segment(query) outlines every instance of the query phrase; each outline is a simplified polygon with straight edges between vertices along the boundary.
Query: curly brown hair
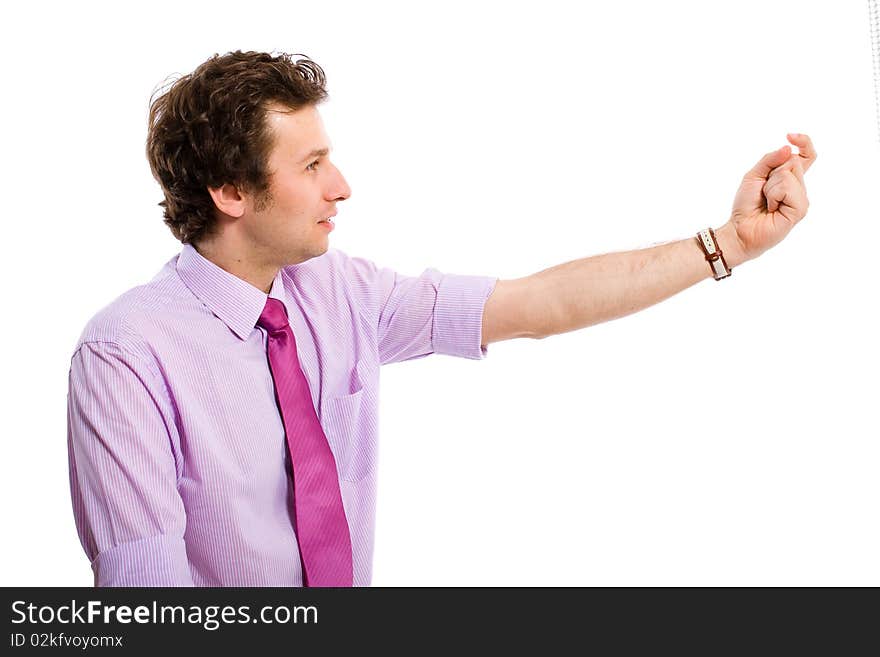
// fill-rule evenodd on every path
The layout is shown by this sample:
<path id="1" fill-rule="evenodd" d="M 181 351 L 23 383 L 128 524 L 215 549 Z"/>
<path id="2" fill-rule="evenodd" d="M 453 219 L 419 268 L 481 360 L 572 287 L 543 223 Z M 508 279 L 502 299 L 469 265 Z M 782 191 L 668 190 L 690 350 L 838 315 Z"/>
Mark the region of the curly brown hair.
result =
<path id="1" fill-rule="evenodd" d="M 293 55 L 283 53 L 279 55 L 239 50 L 221 56 L 216 54 L 189 74 L 176 79 L 167 90 L 150 100 L 146 153 L 152 173 L 164 193 L 165 200 L 157 204 L 164 209 L 164 222 L 180 242 L 194 244 L 211 235 L 216 224 L 215 205 L 207 189 L 230 183 L 256 196 L 258 208 L 270 201 L 267 162 L 274 141 L 265 121 L 268 104 L 276 103 L 295 111 L 307 106 L 319 104 L 328 98 L 325 75 L 321 67 L 307 57 L 293 61 Z"/>

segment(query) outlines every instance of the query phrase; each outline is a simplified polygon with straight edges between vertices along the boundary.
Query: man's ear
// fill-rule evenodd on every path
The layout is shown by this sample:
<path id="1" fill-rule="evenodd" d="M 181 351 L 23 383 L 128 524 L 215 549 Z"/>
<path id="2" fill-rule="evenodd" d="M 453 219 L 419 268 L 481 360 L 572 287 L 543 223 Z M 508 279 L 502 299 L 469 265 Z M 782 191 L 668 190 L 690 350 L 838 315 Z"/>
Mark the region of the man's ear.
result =
<path id="1" fill-rule="evenodd" d="M 245 199 L 236 186 L 228 183 L 218 188 L 207 188 L 213 200 L 215 205 L 220 212 L 231 217 L 238 218 L 244 214 L 246 207 Z"/>

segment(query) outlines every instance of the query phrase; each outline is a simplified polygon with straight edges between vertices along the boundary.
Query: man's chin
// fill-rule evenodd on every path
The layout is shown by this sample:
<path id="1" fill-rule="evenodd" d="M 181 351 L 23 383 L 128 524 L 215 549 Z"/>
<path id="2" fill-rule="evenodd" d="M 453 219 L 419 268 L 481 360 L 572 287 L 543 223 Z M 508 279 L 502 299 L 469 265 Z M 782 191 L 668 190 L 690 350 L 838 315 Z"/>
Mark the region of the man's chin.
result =
<path id="1" fill-rule="evenodd" d="M 323 255 L 329 250 L 329 243 L 325 243 L 324 245 L 318 245 L 308 251 L 301 250 L 289 255 L 285 260 L 287 266 L 299 264 Z"/>
<path id="2" fill-rule="evenodd" d="M 323 255 L 330 249 L 329 238 L 323 244 L 319 245 L 310 257 L 318 257 Z"/>

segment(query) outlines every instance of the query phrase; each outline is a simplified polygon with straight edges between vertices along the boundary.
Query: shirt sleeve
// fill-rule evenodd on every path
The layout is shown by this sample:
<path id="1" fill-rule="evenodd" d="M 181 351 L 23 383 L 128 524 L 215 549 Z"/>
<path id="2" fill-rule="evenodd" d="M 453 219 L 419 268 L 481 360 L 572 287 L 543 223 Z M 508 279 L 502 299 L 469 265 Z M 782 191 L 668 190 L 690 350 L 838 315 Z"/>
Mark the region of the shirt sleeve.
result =
<path id="1" fill-rule="evenodd" d="M 70 486 L 75 521 L 80 540 L 92 566 L 95 586 L 192 586 L 193 582 L 184 544 L 185 510 L 177 488 L 177 470 L 172 443 L 173 413 L 165 386 L 157 372 L 141 357 L 113 342 L 88 342 L 81 345 L 71 360 L 68 399 L 68 449 Z"/>
<path id="2" fill-rule="evenodd" d="M 367 259 L 348 256 L 341 253 L 347 279 L 352 283 L 354 292 L 366 309 L 377 330 L 380 364 L 385 364 L 421 358 L 434 353 L 479 360 L 488 356 L 487 348 L 481 344 L 483 312 L 486 300 L 494 289 L 498 279 L 493 277 L 466 275 L 446 274 L 429 267 L 419 276 L 404 276 L 389 268 L 381 268 Z"/>

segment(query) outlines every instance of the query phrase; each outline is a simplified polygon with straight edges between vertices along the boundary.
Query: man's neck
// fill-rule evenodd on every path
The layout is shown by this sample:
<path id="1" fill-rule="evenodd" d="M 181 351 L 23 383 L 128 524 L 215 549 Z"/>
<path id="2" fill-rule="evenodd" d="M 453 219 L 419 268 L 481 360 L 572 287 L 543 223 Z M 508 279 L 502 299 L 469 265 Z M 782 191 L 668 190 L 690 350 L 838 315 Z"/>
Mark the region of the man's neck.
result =
<path id="1" fill-rule="evenodd" d="M 273 265 L 261 265 L 255 262 L 257 259 L 246 255 L 243 250 L 237 253 L 232 249 L 219 249 L 214 245 L 205 241 L 192 245 L 201 256 L 210 261 L 225 271 L 245 281 L 266 294 L 270 292 L 274 280 L 277 275 L 279 268 Z"/>

